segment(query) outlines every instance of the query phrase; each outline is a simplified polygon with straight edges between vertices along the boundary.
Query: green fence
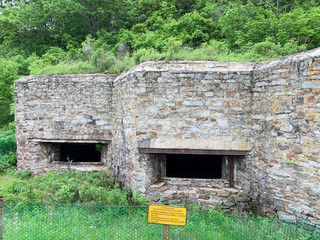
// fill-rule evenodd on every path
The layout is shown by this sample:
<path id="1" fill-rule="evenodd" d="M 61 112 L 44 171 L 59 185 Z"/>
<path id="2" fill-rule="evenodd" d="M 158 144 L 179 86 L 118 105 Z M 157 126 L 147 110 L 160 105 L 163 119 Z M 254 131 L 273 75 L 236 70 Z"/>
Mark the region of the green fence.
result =
<path id="1" fill-rule="evenodd" d="M 262 218 L 238 217 L 204 211 L 187 211 L 187 222 L 186 226 L 172 226 L 168 227 L 156 224 L 149 224 L 147 221 L 147 214 L 148 208 L 144 206 L 137 207 L 78 204 L 56 204 L 32 202 L 13 200 L 4 200 L 0 205 L 0 238 L 7 239 L 80 239 L 146 239 L 150 240 L 163 239 L 179 239 L 183 240 L 188 239 L 217 239 L 221 240 L 226 239 L 314 239 L 320 239 L 320 226 L 307 222 L 287 223 L 279 221 Z"/>

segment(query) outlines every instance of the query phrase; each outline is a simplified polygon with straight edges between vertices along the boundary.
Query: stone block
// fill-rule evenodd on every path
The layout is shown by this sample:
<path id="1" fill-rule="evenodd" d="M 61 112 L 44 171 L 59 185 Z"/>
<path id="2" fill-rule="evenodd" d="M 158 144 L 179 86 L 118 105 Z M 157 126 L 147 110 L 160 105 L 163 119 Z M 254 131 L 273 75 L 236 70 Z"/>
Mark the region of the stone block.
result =
<path id="1" fill-rule="evenodd" d="M 217 196 L 222 197 L 227 197 L 231 194 L 230 193 L 229 191 L 219 191 L 218 193 L 217 191 Z"/>
<path id="2" fill-rule="evenodd" d="M 286 213 L 287 212 L 279 211 L 278 214 L 278 218 L 281 220 L 294 222 L 296 221 L 296 217 L 294 215 Z"/>
<path id="3" fill-rule="evenodd" d="M 300 206 L 292 205 L 288 205 L 289 209 L 290 209 L 294 212 L 298 213 L 302 213 L 300 212 L 302 211 Z"/>
<path id="4" fill-rule="evenodd" d="M 239 190 L 238 189 L 230 188 L 223 188 L 223 190 L 227 191 L 232 194 L 235 194 L 239 192 Z"/>
<path id="5" fill-rule="evenodd" d="M 198 197 L 199 199 L 203 199 L 208 200 L 210 197 L 207 195 L 203 194 L 199 194 Z"/>
<path id="6" fill-rule="evenodd" d="M 310 215 L 313 216 L 314 214 L 314 209 L 306 205 L 302 205 L 301 207 L 304 214 Z"/>
<path id="7" fill-rule="evenodd" d="M 205 194 L 210 195 L 217 195 L 218 190 L 217 192 L 218 189 L 215 189 L 207 188 L 205 189 L 203 190 L 205 190 Z"/>

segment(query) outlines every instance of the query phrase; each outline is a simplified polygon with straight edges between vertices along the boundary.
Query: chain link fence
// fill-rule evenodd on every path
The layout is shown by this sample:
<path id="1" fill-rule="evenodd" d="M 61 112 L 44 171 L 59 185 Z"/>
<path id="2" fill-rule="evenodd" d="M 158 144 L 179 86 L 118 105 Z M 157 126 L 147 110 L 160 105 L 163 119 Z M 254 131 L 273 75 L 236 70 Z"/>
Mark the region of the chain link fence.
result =
<path id="1" fill-rule="evenodd" d="M 320 226 L 309 222 L 300 221 L 293 223 L 288 223 L 276 220 L 269 220 L 265 218 L 240 217 L 222 214 L 215 212 L 194 210 L 196 211 L 187 211 L 187 222 L 186 226 L 170 226 L 147 223 L 147 215 L 148 207 L 142 206 L 116 206 L 100 205 L 78 204 L 62 204 L 31 202 L 15 200 L 0 200 L 0 239 L 53 239 L 106 239 L 111 240 L 134 239 L 141 240 L 145 239 L 150 240 L 164 239 L 187 240 L 238 239 L 282 239 L 320 239 Z"/>

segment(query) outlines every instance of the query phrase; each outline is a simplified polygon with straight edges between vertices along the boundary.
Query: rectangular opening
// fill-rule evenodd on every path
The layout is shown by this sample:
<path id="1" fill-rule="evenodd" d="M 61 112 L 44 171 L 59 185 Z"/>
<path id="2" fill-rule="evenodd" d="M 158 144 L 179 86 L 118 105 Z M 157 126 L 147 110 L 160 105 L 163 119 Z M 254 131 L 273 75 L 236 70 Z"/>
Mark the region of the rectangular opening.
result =
<path id="1" fill-rule="evenodd" d="M 221 179 L 223 174 L 222 161 L 223 156 L 217 155 L 204 155 L 182 154 L 166 154 L 166 176 L 176 178 L 188 178 L 211 179 Z"/>
<path id="2" fill-rule="evenodd" d="M 101 160 L 101 150 L 102 146 L 101 144 L 91 143 L 64 143 L 60 144 L 60 161 L 65 162 L 100 162 Z"/>

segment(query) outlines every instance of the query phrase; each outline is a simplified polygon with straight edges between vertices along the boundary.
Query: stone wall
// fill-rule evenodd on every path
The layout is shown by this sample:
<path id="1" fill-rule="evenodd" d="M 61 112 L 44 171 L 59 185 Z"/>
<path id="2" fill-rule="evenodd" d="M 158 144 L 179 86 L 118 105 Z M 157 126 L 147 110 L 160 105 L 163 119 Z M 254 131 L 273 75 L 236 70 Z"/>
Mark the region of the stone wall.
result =
<path id="1" fill-rule="evenodd" d="M 62 168 L 61 164 L 50 163 L 53 159 L 49 159 L 54 152 L 49 148 L 53 148 L 52 143 L 108 143 L 112 137 L 112 124 L 111 120 L 112 114 L 112 83 L 113 77 L 108 75 L 63 75 L 59 76 L 30 76 L 19 79 L 15 85 L 15 118 L 17 145 L 18 169 L 24 169 L 29 168 L 36 172 L 41 172 L 50 169 Z M 107 161 L 107 146 L 103 146 L 102 157 L 103 161 Z M 81 164 L 76 165 L 82 170 Z"/>
<path id="2" fill-rule="evenodd" d="M 249 203 L 263 213 L 270 216 L 276 213 L 283 219 L 320 219 L 320 162 L 319 157 L 320 115 L 320 50 L 316 49 L 281 59 L 258 63 L 192 62 L 146 62 L 121 75 L 114 80 L 112 76 L 99 75 L 36 76 L 21 78 L 15 86 L 16 120 L 19 169 L 29 168 L 35 171 L 39 171 L 58 168 L 58 163 L 50 163 L 47 152 L 51 143 L 62 142 L 102 142 L 104 147 L 101 165 L 111 165 L 119 181 L 133 190 L 137 190 L 151 197 L 153 201 L 172 201 L 183 200 L 209 207 L 229 208 L 234 206 L 245 208 Z M 166 176 L 166 155 L 171 152 L 194 153 L 196 165 L 198 154 L 219 154 L 223 159 L 223 176 L 219 179 L 170 178 Z M 233 187 L 231 175 L 232 162 L 234 163 Z"/>
<path id="3" fill-rule="evenodd" d="M 166 200 L 174 192 L 187 191 L 183 187 L 178 190 L 175 184 L 170 186 L 171 181 L 164 180 L 167 186 L 159 188 L 150 188 L 156 181 L 156 158 L 151 154 L 139 154 L 139 148 L 181 149 L 223 150 L 250 150 L 251 124 L 251 74 L 252 64 L 225 63 L 213 62 L 171 62 L 169 63 L 145 63 L 122 75 L 115 80 L 114 109 L 114 133 L 112 143 L 113 148 L 114 168 L 118 172 L 119 180 L 132 188 L 152 196 L 154 200 Z M 248 167 L 246 159 L 236 162 L 235 181 L 235 187 L 242 190 L 247 197 L 249 191 L 249 178 L 245 171 Z M 207 182 L 208 188 L 221 190 L 230 185 L 227 178 L 220 180 L 213 179 Z M 210 196 L 204 199 L 209 204 L 220 202 L 230 206 L 230 201 L 225 202 L 226 194 L 222 197 L 214 198 Z M 196 200 L 202 188 L 193 184 L 190 188 Z"/>
<path id="4" fill-rule="evenodd" d="M 279 217 L 287 219 L 301 218 L 306 219 L 307 217 L 320 219 L 320 161 L 319 157 L 320 135 L 320 66 L 319 49 L 299 54 L 281 59 L 257 64 L 254 69 L 253 82 L 252 135 L 255 143 L 251 153 L 253 166 L 252 186 L 251 193 L 259 207 L 260 211 L 271 215 L 277 212 Z"/>

